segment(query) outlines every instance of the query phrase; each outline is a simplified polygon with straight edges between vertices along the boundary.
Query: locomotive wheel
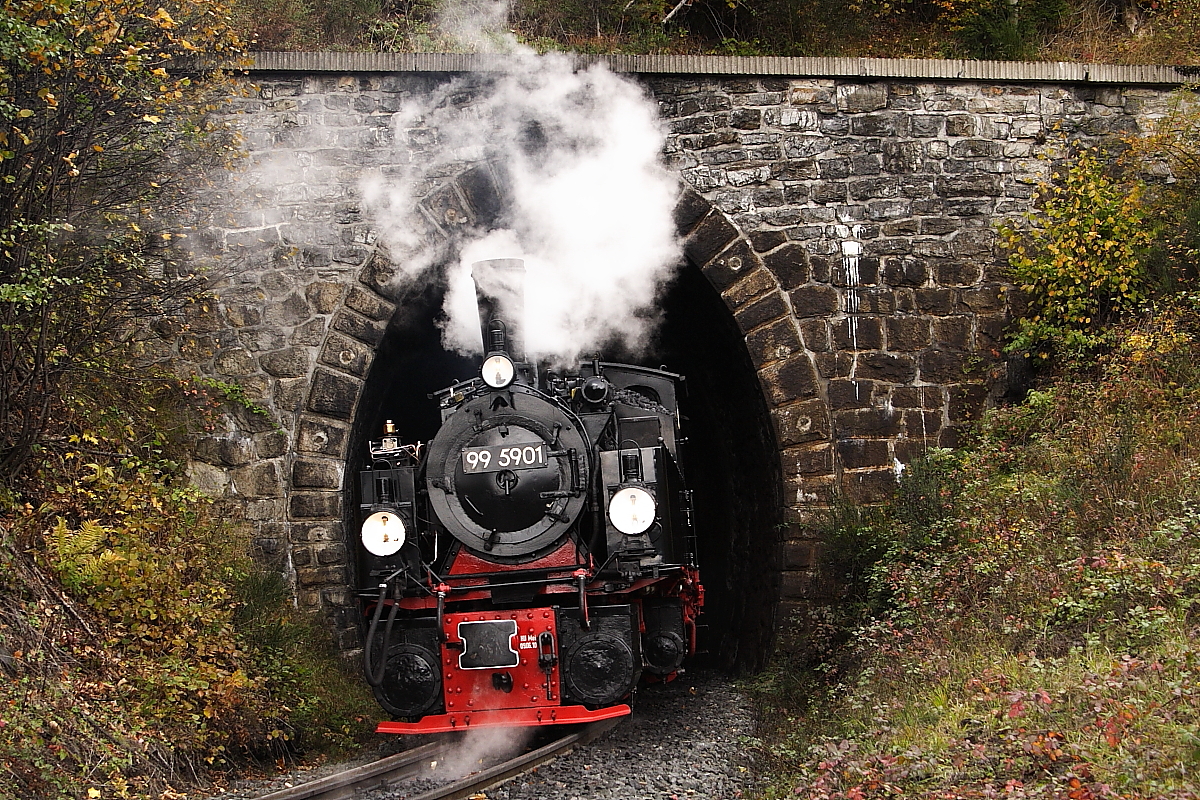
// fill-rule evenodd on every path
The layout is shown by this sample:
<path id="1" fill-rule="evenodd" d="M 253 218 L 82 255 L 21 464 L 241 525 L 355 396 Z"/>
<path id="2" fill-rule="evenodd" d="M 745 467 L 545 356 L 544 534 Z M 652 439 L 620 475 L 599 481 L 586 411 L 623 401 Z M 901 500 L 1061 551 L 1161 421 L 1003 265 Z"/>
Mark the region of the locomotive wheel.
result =
<path id="1" fill-rule="evenodd" d="M 437 655 L 425 648 L 418 645 L 405 643 L 392 646 L 388 649 L 387 660 L 383 682 L 373 690 L 377 700 L 385 710 L 397 717 L 417 717 L 439 710 L 442 698 L 441 673 Z"/>
<path id="2" fill-rule="evenodd" d="M 588 705 L 597 706 L 611 705 L 624 697 L 632 688 L 637 676 L 635 669 L 633 653 L 628 643 L 617 637 L 600 633 L 583 635 L 568 649 L 563 658 L 562 672 L 566 686 L 566 694 Z"/>
<path id="3" fill-rule="evenodd" d="M 648 671 L 657 674 L 668 674 L 677 670 L 681 665 L 686 654 L 686 646 L 683 638 L 673 631 L 661 631 L 645 636 L 643 642 L 644 652 Z"/>

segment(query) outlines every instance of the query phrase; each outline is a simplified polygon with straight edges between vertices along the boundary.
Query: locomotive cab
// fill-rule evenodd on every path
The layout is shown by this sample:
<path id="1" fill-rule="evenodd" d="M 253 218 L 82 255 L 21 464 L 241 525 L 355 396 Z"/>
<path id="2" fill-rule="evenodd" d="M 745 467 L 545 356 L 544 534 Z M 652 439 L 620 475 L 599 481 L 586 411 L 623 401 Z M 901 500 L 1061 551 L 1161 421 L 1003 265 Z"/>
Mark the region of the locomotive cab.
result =
<path id="1" fill-rule="evenodd" d="M 663 370 L 592 360 L 569 372 L 543 374 L 524 358 L 520 329 L 507 320 L 519 318 L 520 261 L 502 260 L 475 265 L 485 354 L 478 375 L 436 393 L 443 425 L 427 444 L 399 442 L 389 422 L 359 476 L 361 526 L 357 593 L 367 621 L 364 668 L 381 706 L 398 720 L 380 723 L 380 732 L 417 733 L 499 725 L 535 725 L 596 720 L 629 713 L 628 702 L 643 673 L 670 680 L 695 648 L 695 622 L 703 603 L 692 532 L 691 501 L 679 464 L 679 398 L 683 377 Z"/>

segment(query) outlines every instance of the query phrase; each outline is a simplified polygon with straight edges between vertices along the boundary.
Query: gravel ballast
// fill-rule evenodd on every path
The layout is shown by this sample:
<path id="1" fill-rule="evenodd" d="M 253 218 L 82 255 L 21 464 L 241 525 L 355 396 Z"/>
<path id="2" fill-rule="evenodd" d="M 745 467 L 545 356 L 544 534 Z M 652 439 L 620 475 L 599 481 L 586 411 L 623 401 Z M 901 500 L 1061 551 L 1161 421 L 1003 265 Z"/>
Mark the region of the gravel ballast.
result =
<path id="1" fill-rule="evenodd" d="M 730 679 L 716 672 L 700 671 L 684 674 L 672 682 L 640 688 L 632 715 L 592 742 L 484 793 L 489 800 L 736 800 L 749 790 L 753 775 L 751 752 L 745 741 L 754 734 L 753 714 L 748 702 L 733 686 Z M 461 750 L 443 758 L 431 776 L 407 781 L 387 790 L 374 790 L 361 795 L 361 800 L 401 800 L 516 754 L 534 738 L 532 730 L 508 731 L 493 729 L 462 740 Z M 245 800 L 370 761 L 418 741 L 390 737 L 371 753 L 353 762 L 294 772 L 266 781 L 249 781 L 214 796 L 211 800 Z M 532 746 L 544 745 L 545 733 Z"/>
<path id="2" fill-rule="evenodd" d="M 754 734 L 753 715 L 746 699 L 735 690 L 728 678 L 713 673 L 699 672 L 684 675 L 674 682 L 646 687 L 639 692 L 632 716 L 592 743 L 501 786 L 486 791 L 487 800 L 683 800 L 689 798 L 728 800 L 741 797 L 749 788 L 753 772 L 746 740 Z"/>

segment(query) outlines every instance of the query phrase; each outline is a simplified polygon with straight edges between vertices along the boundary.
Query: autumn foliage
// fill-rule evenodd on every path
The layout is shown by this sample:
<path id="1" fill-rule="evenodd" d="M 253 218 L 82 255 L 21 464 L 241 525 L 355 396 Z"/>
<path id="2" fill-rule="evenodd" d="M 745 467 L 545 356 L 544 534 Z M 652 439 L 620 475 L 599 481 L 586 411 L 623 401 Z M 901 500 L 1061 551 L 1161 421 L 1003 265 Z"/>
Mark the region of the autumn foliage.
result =
<path id="1" fill-rule="evenodd" d="M 193 165 L 225 155 L 206 135 L 205 113 L 221 79 L 200 58 L 233 56 L 238 45 L 221 5 L 211 2 L 153 3 L 142 0 L 32 1 L 4 2 L 0 18 L 0 478 L 15 479 L 46 440 L 61 396 L 84 388 L 91 376 L 125 374 L 125 349 L 148 318 L 183 303 L 198 291 L 170 247 L 173 234 L 162 226 L 164 215 L 184 201 L 179 190 Z"/>
<path id="2" fill-rule="evenodd" d="M 321 749 L 351 742 L 360 725 L 363 691 L 344 674 L 325 631 L 292 608 L 284 579 L 254 564 L 246 532 L 211 509 L 212 500 L 189 487 L 184 465 L 189 435 L 250 404 L 238 386 L 165 373 L 141 358 L 149 324 L 202 298 L 205 277 L 188 258 L 188 199 L 209 167 L 221 167 L 236 156 L 236 142 L 207 118 L 230 89 L 218 67 L 235 66 L 240 45 L 218 1 L 17 0 L 0 3 L 0 799 L 181 797 L 175 790 L 220 782 L 233 769 L 291 759 L 301 748 Z"/>
<path id="3" fill-rule="evenodd" d="M 1190 299 L 1109 329 L 1114 349 L 1085 368 L 1077 366 L 1015 407 L 993 411 L 981 424 L 975 440 L 958 453 L 936 451 L 906 471 L 893 503 L 885 509 L 847 510 L 831 518 L 826 575 L 845 586 L 840 608 L 802 620 L 826 647 L 815 657 L 816 673 L 780 665 L 757 683 L 768 729 L 776 734 L 764 748 L 779 776 L 766 797 L 833 798 L 1063 798 L 1200 798 L 1194 769 L 1200 713 L 1198 618 L 1200 603 L 1200 497 L 1194 477 L 1200 469 L 1200 317 Z"/>

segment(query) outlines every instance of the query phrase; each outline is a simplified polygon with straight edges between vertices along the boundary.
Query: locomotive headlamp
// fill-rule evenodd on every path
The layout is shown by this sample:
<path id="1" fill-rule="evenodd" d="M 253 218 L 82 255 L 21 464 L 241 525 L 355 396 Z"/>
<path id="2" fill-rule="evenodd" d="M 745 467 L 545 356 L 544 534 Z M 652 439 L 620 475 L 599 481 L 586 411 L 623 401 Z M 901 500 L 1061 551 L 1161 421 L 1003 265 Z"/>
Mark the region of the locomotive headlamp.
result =
<path id="1" fill-rule="evenodd" d="M 513 363 L 506 355 L 496 354 L 489 357 L 484 361 L 481 372 L 484 381 L 488 386 L 498 389 L 506 387 L 513 381 L 515 374 L 515 368 Z"/>
<path id="2" fill-rule="evenodd" d="M 597 376 L 586 379 L 581 388 L 581 394 L 586 401 L 593 404 L 598 404 L 603 402 L 608 398 L 610 390 L 610 384 L 604 378 Z"/>
<path id="3" fill-rule="evenodd" d="M 393 511 L 381 511 L 373 514 L 364 521 L 361 531 L 361 540 L 364 547 L 375 556 L 384 557 L 392 555 L 398 551 L 405 542 L 406 534 L 405 526 L 400 516 Z"/>
<path id="4" fill-rule="evenodd" d="M 648 490 L 638 487 L 626 487 L 616 492 L 609 503 L 608 513 L 614 527 L 623 534 L 634 535 L 645 532 L 654 522 L 656 510 L 655 500 Z"/>

